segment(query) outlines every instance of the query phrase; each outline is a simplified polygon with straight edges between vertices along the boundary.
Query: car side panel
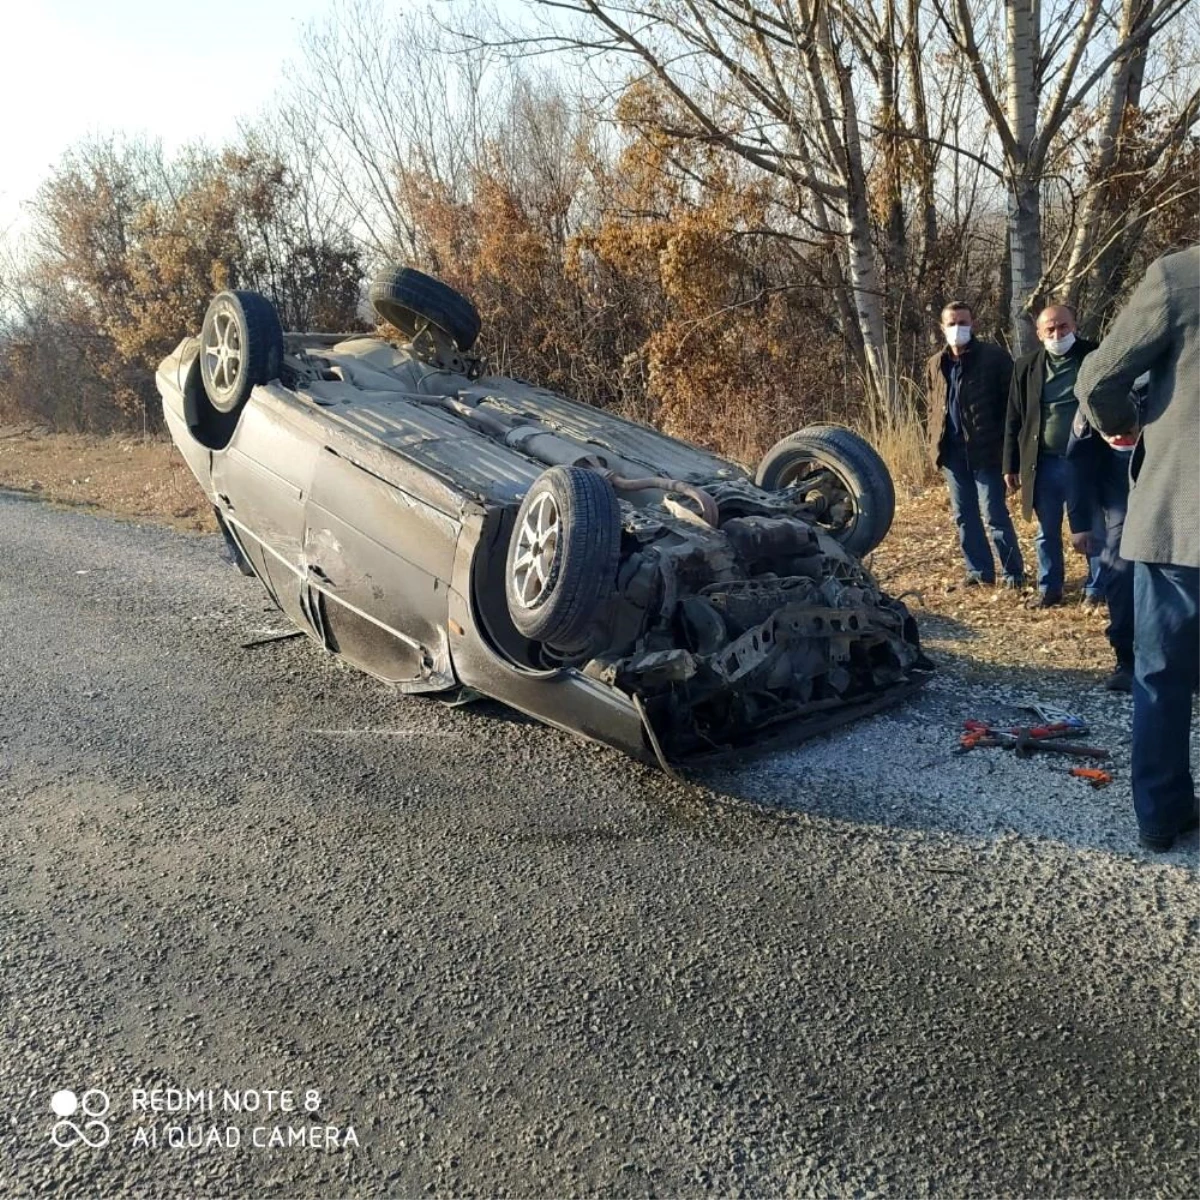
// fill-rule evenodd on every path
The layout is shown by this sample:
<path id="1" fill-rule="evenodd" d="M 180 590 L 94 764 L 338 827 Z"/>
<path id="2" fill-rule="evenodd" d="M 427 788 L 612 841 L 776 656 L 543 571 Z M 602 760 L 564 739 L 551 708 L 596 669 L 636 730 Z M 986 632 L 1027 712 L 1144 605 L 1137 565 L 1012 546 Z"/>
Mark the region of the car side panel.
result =
<path id="1" fill-rule="evenodd" d="M 311 625 L 303 607 L 305 498 L 309 490 L 321 445 L 319 424 L 276 400 L 258 388 L 242 412 L 227 448 L 212 451 L 212 484 L 218 507 L 234 530 L 248 557 L 284 611 L 303 629 Z"/>
<path id="2" fill-rule="evenodd" d="M 477 510 L 466 515 L 457 550 L 449 607 L 450 648 L 458 680 L 476 690 L 558 729 L 609 746 L 653 765 L 657 760 L 645 736 L 643 721 L 630 699 L 614 687 L 572 669 L 536 671 L 518 667 L 504 657 L 488 641 L 472 599 L 476 555 L 498 552 L 493 542 L 499 524 L 496 511 Z"/>
<path id="3" fill-rule="evenodd" d="M 431 689 L 454 684 L 446 642 L 447 599 L 460 523 L 327 448 L 318 459 L 307 505 L 304 550 L 308 586 L 319 599 L 321 624 L 331 647 L 352 663 L 389 683 Z"/>

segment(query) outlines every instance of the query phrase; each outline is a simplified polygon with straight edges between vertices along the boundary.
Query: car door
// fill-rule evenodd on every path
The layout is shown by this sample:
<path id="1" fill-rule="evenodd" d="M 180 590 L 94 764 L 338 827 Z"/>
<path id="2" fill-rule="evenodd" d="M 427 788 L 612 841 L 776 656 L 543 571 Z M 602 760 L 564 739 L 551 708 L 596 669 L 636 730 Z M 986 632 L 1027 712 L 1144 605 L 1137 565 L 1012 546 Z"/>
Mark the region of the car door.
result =
<path id="1" fill-rule="evenodd" d="M 232 437 L 224 449 L 213 452 L 212 479 L 218 508 L 260 578 L 286 614 L 303 629 L 312 627 L 303 603 L 305 506 L 322 440 L 312 420 L 301 409 L 259 387 L 244 408 Z"/>
<path id="2" fill-rule="evenodd" d="M 446 638 L 448 594 L 460 521 L 392 482 L 327 446 L 318 460 L 306 511 L 304 548 L 311 609 L 329 646 L 349 661 L 386 682 L 414 691 L 449 686 L 452 682 Z"/>

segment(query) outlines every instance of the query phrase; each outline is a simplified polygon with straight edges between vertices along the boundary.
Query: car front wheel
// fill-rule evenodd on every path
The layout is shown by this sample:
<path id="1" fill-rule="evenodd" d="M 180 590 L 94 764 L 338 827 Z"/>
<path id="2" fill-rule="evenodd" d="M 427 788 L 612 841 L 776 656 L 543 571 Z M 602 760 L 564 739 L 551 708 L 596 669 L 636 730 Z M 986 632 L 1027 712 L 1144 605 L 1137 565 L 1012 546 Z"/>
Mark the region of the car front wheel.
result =
<path id="1" fill-rule="evenodd" d="M 610 482 L 597 472 L 585 468 L 557 466 L 547 470 L 533 483 L 520 507 L 509 544 L 506 566 L 506 598 L 512 622 L 525 637 L 565 652 L 576 650 L 588 641 L 595 620 L 613 593 L 620 549 L 621 524 L 619 503 Z"/>

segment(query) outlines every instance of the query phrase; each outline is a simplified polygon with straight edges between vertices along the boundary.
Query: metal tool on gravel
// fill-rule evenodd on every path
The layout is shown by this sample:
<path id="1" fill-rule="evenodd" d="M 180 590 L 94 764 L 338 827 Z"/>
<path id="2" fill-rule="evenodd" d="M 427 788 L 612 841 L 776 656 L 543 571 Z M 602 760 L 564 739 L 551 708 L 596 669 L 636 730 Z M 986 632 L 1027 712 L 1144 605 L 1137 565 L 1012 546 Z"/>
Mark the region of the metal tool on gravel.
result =
<path id="1" fill-rule="evenodd" d="M 960 746 L 956 753 L 963 753 L 975 748 L 985 748 L 995 746 L 1015 747 L 1019 738 L 1023 733 L 1036 740 L 1049 738 L 1074 737 L 1087 732 L 1086 726 L 1081 728 L 1062 722 L 1032 727 L 1013 727 L 1005 729 L 997 729 L 985 722 L 975 719 L 969 719 L 963 722 L 964 733 L 960 738 Z"/>
<path id="2" fill-rule="evenodd" d="M 1110 757 L 1109 751 L 1104 748 L 1057 740 L 1049 740 L 1033 737 L 1029 729 L 1021 731 L 1017 736 L 1013 747 L 1017 756 L 1024 758 L 1030 757 L 1035 753 L 1053 753 L 1081 757 L 1105 759 Z"/>
<path id="3" fill-rule="evenodd" d="M 1033 712 L 1045 725 L 1065 725 L 1079 731 L 1087 732 L 1087 725 L 1083 718 L 1077 715 L 1056 707 L 1035 702 L 1031 702 L 1020 706 L 1023 710 Z"/>

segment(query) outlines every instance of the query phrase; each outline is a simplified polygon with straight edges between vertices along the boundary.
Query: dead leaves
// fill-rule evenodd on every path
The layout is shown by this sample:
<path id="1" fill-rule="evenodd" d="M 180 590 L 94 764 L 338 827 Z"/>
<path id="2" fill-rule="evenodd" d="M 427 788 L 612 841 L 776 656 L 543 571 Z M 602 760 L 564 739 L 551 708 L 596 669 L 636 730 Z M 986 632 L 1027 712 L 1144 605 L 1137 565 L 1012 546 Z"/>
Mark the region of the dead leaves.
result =
<path id="1" fill-rule="evenodd" d="M 1077 603 L 1083 580 L 1083 559 L 1068 557 L 1067 603 L 1048 610 L 1026 610 L 1023 605 L 1026 593 L 988 586 L 969 588 L 962 585 L 963 567 L 945 491 L 933 487 L 921 495 L 899 499 L 893 528 L 874 556 L 873 570 L 891 595 L 911 593 L 907 602 L 927 630 L 926 641 L 936 648 L 940 642 L 981 662 L 1010 667 L 1043 666 L 1061 670 L 1098 670 L 1107 668 L 1112 655 L 1104 635 L 1107 612 L 1088 613 Z M 1027 563 L 1033 565 L 1033 525 L 1018 521 L 1017 528 Z M 917 603 L 914 593 L 922 595 L 924 603 Z"/>

